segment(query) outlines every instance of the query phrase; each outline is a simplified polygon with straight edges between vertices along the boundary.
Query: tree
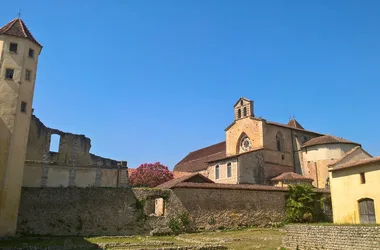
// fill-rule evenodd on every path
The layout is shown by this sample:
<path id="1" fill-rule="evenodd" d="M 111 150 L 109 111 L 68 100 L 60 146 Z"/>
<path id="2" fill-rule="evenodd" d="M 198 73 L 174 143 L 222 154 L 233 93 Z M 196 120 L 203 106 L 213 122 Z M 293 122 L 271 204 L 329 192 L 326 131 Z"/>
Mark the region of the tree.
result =
<path id="1" fill-rule="evenodd" d="M 298 184 L 300 185 L 289 186 L 289 191 L 287 196 L 286 205 L 286 217 L 287 222 L 296 222 L 300 223 L 309 222 L 313 222 L 325 220 L 323 211 L 327 197 L 316 193 L 312 185 L 308 184 Z"/>
<path id="2" fill-rule="evenodd" d="M 172 179 L 173 179 L 173 174 L 169 171 L 167 166 L 162 165 L 159 161 L 155 163 L 146 163 L 142 164 L 129 176 L 129 180 L 132 186 L 137 187 L 155 187 L 159 185 Z"/>

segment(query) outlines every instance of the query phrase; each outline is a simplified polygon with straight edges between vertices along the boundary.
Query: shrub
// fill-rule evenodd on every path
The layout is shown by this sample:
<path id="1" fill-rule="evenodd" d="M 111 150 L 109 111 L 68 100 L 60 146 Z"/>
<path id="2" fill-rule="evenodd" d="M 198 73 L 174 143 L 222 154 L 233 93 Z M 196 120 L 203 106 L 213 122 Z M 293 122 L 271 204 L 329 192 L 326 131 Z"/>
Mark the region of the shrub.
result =
<path id="1" fill-rule="evenodd" d="M 172 179 L 173 179 L 173 174 L 169 171 L 167 166 L 162 165 L 159 161 L 155 163 L 146 163 L 142 164 L 134 171 L 132 173 L 129 177 L 130 182 L 132 186 L 137 187 L 155 187 L 159 185 Z"/>

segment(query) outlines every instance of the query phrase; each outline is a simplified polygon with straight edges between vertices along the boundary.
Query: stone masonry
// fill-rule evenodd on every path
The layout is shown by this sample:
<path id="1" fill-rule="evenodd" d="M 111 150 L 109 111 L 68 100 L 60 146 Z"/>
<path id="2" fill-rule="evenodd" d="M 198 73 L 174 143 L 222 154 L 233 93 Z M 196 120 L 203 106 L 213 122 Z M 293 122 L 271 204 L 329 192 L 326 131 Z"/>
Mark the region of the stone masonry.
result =
<path id="1" fill-rule="evenodd" d="M 297 249 L 329 249 L 333 250 L 350 249 L 371 250 L 380 249 L 380 226 L 362 226 L 324 225 L 316 226 L 318 225 L 285 225 L 286 235 L 283 239 L 283 247 L 290 250 Z"/>

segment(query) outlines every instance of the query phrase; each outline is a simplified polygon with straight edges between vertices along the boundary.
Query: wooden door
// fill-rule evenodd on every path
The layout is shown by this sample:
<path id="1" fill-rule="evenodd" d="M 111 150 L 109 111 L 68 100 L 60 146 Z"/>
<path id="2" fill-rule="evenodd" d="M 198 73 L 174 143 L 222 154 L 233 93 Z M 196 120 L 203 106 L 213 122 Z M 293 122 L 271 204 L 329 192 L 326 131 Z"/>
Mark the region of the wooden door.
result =
<path id="1" fill-rule="evenodd" d="M 376 218 L 374 206 L 374 201 L 373 199 L 365 198 L 366 199 L 359 200 L 359 207 L 360 219 L 360 223 L 367 224 L 377 223 L 376 222 Z"/>

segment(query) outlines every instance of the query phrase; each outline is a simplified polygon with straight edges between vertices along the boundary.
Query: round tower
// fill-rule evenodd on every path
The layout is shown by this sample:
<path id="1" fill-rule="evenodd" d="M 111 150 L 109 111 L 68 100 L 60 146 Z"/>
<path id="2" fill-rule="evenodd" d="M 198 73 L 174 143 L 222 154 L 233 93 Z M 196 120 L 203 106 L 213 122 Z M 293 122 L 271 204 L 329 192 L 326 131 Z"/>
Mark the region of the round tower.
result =
<path id="1" fill-rule="evenodd" d="M 16 18 L 1 28 L 0 29 L 0 139 L 0 236 L 14 235 L 16 231 L 17 219 L 23 175 L 28 136 L 32 111 L 32 106 L 38 60 L 42 47 L 32 35 L 26 25 L 20 18 Z"/>

